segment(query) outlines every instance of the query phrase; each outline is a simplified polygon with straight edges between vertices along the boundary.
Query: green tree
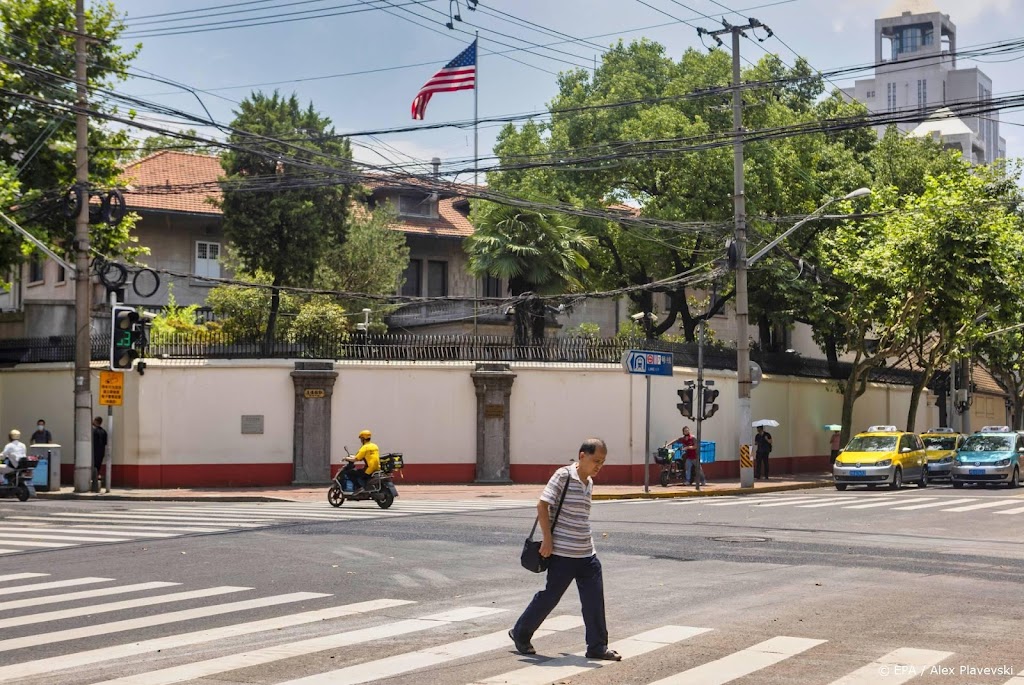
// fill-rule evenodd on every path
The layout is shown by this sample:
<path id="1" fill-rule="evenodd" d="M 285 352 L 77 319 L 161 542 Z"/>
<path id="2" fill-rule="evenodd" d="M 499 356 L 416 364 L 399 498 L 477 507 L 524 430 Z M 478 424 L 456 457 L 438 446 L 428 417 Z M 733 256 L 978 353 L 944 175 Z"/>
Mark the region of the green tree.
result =
<path id="1" fill-rule="evenodd" d="M 74 103 L 75 89 L 66 85 L 74 77 L 75 27 L 74 3 L 63 0 L 22 0 L 0 2 L 0 54 L 5 60 L 0 70 L 0 161 L 9 166 L 20 181 L 20 194 L 14 207 L 5 201 L 3 207 L 13 212 L 20 225 L 57 250 L 70 250 L 75 221 L 64 217 L 60 200 L 75 181 L 75 116 L 48 107 L 46 101 L 69 105 Z M 125 72 L 141 46 L 127 47 L 117 41 L 125 24 L 112 3 L 96 3 L 87 10 L 86 32 L 95 39 L 88 43 L 88 76 L 90 88 L 111 87 L 126 77 Z M 117 186 L 129 139 L 126 130 L 115 131 L 94 117 L 89 124 L 90 182 L 100 190 Z M 129 237 L 135 217 L 131 216 L 114 228 L 103 224 L 90 226 L 92 246 L 108 255 L 123 255 L 131 258 L 143 252 Z M 0 270 L 6 271 L 24 258 L 20 237 L 9 231 L 0 231 Z M 107 108 L 102 102 L 91 102 L 91 107 Z"/>
<path id="2" fill-rule="evenodd" d="M 578 228 L 598 241 L 589 278 L 607 288 L 642 285 L 683 273 L 710 272 L 711 255 L 721 252 L 722 239 L 732 233 L 733 158 L 730 147 L 664 154 L 665 144 L 636 143 L 719 135 L 733 128 L 728 101 L 720 92 L 700 98 L 688 95 L 702 89 L 718 89 L 731 81 L 731 65 L 727 53 L 688 51 L 677 61 L 667 56 L 663 47 L 647 40 L 612 47 L 593 76 L 581 70 L 561 74 L 559 93 L 550 104 L 551 123 L 503 129 L 495 151 L 509 165 L 536 158 L 544 160 L 594 154 L 596 161 L 488 174 L 488 183 L 497 189 L 518 194 L 541 194 L 566 202 L 600 207 L 628 201 L 644 217 L 702 224 L 691 231 L 639 228 L 615 222 L 586 219 L 577 221 Z M 789 225 L 775 218 L 810 212 L 830 196 L 842 195 L 869 182 L 865 166 L 874 141 L 871 131 L 830 136 L 816 135 L 747 145 L 747 212 L 770 219 L 752 223 L 753 234 L 769 238 Z M 744 81 L 768 81 L 780 84 L 744 92 L 744 126 L 758 128 L 813 122 L 823 117 L 864 111 L 859 105 L 845 103 L 837 94 L 818 102 L 823 86 L 802 60 L 790 70 L 771 54 L 743 73 Z M 806 304 L 802 291 L 778 286 L 778 273 L 790 266 L 773 255 L 762 261 L 751 277 L 751 314 L 767 330 L 789 325 Z M 647 333 L 659 337 L 681 324 L 686 339 L 693 341 L 698 321 L 719 312 L 734 293 L 725 291 L 712 312 L 691 308 L 692 290 L 683 284 L 660 288 L 668 297 L 668 310 Z M 633 308 L 647 312 L 654 306 L 651 290 L 632 293 Z M 591 106 L 635 100 L 637 105 L 609 108 Z"/>
<path id="3" fill-rule="evenodd" d="M 287 335 L 288 341 L 302 346 L 304 355 L 308 357 L 327 359 L 340 358 L 340 345 L 348 340 L 352 325 L 343 306 L 324 296 L 315 296 L 302 305 Z"/>
<path id="4" fill-rule="evenodd" d="M 396 214 L 386 205 L 371 212 L 360 209 L 353 211 L 345 242 L 331 244 L 325 247 L 317 267 L 314 281 L 317 288 L 321 289 L 372 295 L 389 295 L 402 285 L 402 276 L 409 263 L 409 250 L 404 233 L 394 228 Z M 355 297 L 342 298 L 350 311 L 357 312 L 366 307 L 374 309 L 373 318 L 379 322 L 390 308 L 382 306 L 381 301 Z"/>
<path id="5" fill-rule="evenodd" d="M 994 334 L 987 337 L 981 337 L 975 344 L 973 351 L 977 358 L 989 371 L 1009 397 L 1011 402 L 1012 428 L 1019 430 L 1024 428 L 1024 358 L 1021 353 L 1024 348 L 1024 334 L 1019 329 Z"/>
<path id="6" fill-rule="evenodd" d="M 207 296 L 206 302 L 223 327 L 223 331 L 229 339 L 250 342 L 266 338 L 268 328 L 272 297 L 271 289 L 267 287 L 256 287 L 240 285 L 221 285 L 212 289 Z M 293 315 L 299 311 L 299 301 L 289 293 L 283 292 L 278 295 L 279 313 Z M 271 275 L 265 272 L 258 271 L 254 274 L 236 271 L 236 278 L 242 282 L 257 283 L 269 286 L 273 279 Z M 291 320 L 286 318 L 279 327 L 282 333 L 286 334 Z"/>
<path id="7" fill-rule="evenodd" d="M 469 259 L 469 271 L 476 276 L 487 274 L 508 280 L 511 296 L 534 295 L 515 304 L 514 329 L 516 344 L 521 345 L 544 338 L 546 307 L 538 295 L 563 289 L 578 290 L 583 287 L 582 277 L 590 264 L 585 254 L 595 246 L 596 240 L 580 231 L 563 217 L 490 202 L 473 203 L 471 216 L 476 230 L 464 243 Z"/>
<path id="8" fill-rule="evenodd" d="M 213 154 L 213 150 L 208 146 L 197 143 L 192 143 L 183 139 L 168 135 L 160 134 L 146 137 L 136 153 L 136 158 L 143 158 L 160 151 L 165 150 L 202 154 Z M 198 132 L 192 128 L 182 130 L 179 132 L 189 136 L 198 137 Z"/>
<path id="9" fill-rule="evenodd" d="M 852 222 L 822 237 L 824 265 L 835 285 L 818 290 L 815 306 L 829 324 L 844 332 L 839 351 L 854 355 L 851 372 L 844 384 L 843 439 L 848 439 L 855 399 L 863 393 L 872 370 L 900 360 L 916 359 L 923 369 L 912 396 L 907 430 L 913 430 L 919 396 L 934 372 L 978 338 L 977 316 L 990 310 L 1012 307 L 1022 299 L 1014 264 L 1024 245 L 1020 222 L 992 193 L 998 188 L 993 173 L 961 164 L 955 173 L 924 177 L 924 193 L 900 195 L 895 187 L 875 191 L 872 218 Z M 1007 309 L 1000 317 L 1013 316 Z"/>
<path id="10" fill-rule="evenodd" d="M 320 115 L 311 104 L 304 110 L 295 95 L 285 98 L 276 92 L 269 96 L 257 91 L 244 100 L 236 112 L 230 142 L 241 147 L 225 153 L 220 159 L 224 170 L 222 207 L 225 236 L 234 246 L 243 268 L 250 272 L 262 271 L 270 276 L 272 292 L 265 334 L 267 346 L 274 339 L 281 302 L 281 286 L 307 286 L 312 283 L 319 257 L 326 247 L 344 242 L 350 192 L 346 185 L 317 183 L 307 165 L 319 167 L 329 163 L 335 170 L 344 171 L 351 157 L 349 141 L 336 135 L 329 119 Z"/>

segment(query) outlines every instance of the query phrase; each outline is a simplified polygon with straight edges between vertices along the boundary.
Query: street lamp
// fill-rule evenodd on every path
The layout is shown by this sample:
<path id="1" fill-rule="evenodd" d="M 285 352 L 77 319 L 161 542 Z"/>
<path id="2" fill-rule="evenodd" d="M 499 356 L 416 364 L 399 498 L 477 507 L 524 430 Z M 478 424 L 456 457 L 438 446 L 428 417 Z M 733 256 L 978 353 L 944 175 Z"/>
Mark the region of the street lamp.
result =
<path id="1" fill-rule="evenodd" d="M 737 332 L 738 415 L 741 458 L 740 471 L 740 485 L 744 488 L 753 488 L 753 469 L 749 452 L 752 440 L 751 411 L 750 395 L 751 389 L 750 346 L 748 330 L 747 293 L 746 270 L 773 248 L 799 228 L 812 220 L 819 218 L 822 212 L 834 203 L 841 200 L 849 200 L 870 195 L 872 190 L 865 188 L 860 188 L 840 198 L 833 198 L 787 230 L 749 258 L 745 258 L 745 244 L 738 245 L 738 257 L 740 261 L 737 268 L 736 288 Z"/>

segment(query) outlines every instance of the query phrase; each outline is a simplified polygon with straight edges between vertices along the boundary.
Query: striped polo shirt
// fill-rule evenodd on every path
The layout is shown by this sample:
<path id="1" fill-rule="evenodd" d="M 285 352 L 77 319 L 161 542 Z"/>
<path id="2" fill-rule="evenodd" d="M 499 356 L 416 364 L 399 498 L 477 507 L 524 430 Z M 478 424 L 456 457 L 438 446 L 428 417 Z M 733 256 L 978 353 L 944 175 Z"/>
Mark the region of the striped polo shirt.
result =
<path id="1" fill-rule="evenodd" d="M 577 558 L 587 558 L 595 554 L 590 523 L 591 499 L 594 482 L 589 477 L 585 485 L 578 475 L 577 463 L 567 467 L 558 469 L 549 481 L 542 494 L 540 499 L 549 505 L 549 515 L 553 521 L 562 491 L 568 479 L 568 488 L 553 533 L 553 554 L 564 557 Z"/>

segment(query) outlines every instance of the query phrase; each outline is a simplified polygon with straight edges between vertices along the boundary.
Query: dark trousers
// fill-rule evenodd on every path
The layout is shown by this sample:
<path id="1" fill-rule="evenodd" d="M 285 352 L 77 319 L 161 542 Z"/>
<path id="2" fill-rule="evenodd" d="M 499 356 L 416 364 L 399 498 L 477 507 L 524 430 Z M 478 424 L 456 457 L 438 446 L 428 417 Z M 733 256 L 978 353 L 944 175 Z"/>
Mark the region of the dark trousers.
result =
<path id="1" fill-rule="evenodd" d="M 588 651 L 602 651 L 607 647 L 608 637 L 605 613 L 602 567 L 596 555 L 588 558 L 571 558 L 552 555 L 549 564 L 545 589 L 535 595 L 513 629 L 518 640 L 529 641 L 535 632 L 557 605 L 572 581 L 576 581 L 581 601 Z"/>
<path id="2" fill-rule="evenodd" d="M 763 470 L 763 478 L 769 478 L 769 456 L 767 453 L 761 454 L 761 453 L 756 454 L 755 473 L 755 478 L 760 478 Z"/>

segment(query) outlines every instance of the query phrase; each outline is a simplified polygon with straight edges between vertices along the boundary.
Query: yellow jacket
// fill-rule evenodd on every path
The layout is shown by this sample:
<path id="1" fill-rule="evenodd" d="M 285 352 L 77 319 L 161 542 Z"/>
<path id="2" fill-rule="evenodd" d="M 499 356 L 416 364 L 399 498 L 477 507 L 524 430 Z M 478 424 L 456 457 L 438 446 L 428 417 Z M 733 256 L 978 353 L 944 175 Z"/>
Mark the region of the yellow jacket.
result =
<path id="1" fill-rule="evenodd" d="M 380 470 L 380 459 L 378 446 L 372 442 L 366 442 L 360 449 L 355 456 L 356 461 L 362 460 L 366 462 L 365 474 L 370 475 Z"/>

